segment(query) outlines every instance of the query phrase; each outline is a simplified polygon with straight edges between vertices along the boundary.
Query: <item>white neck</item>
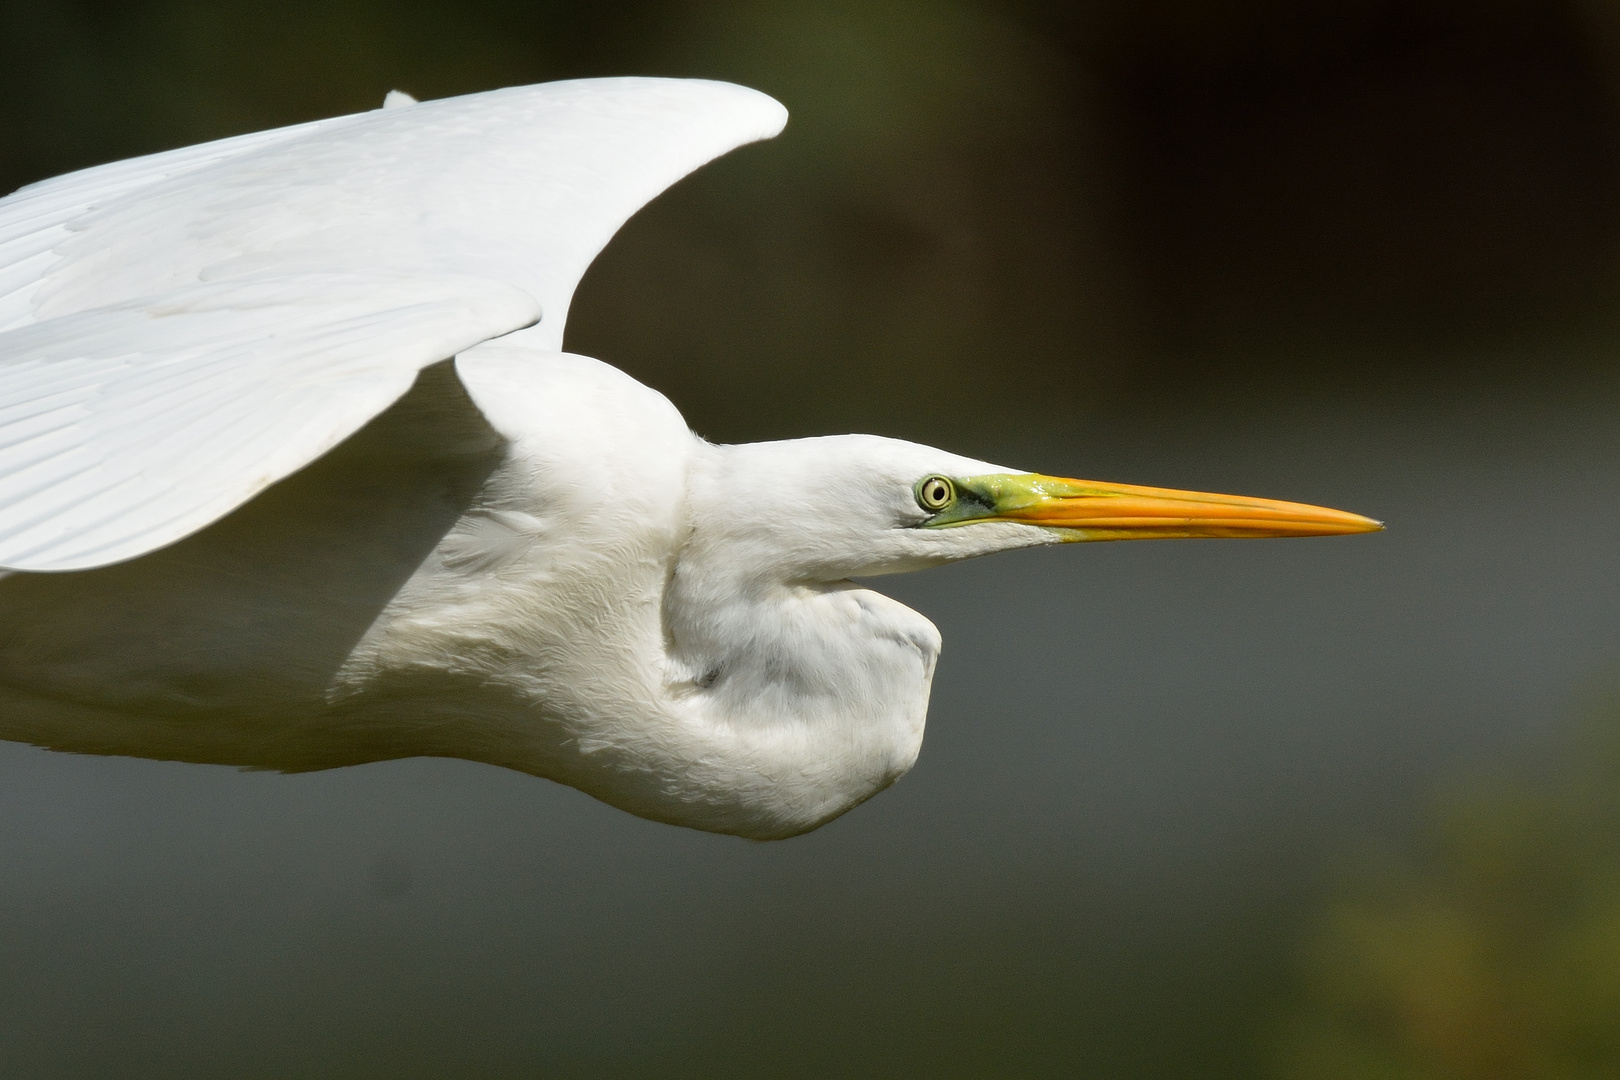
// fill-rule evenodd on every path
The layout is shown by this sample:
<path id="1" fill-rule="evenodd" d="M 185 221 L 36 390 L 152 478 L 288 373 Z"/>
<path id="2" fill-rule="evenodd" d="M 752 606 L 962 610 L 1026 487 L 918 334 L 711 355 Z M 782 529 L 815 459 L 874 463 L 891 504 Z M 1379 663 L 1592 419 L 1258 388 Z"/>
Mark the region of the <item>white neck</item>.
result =
<path id="1" fill-rule="evenodd" d="M 554 402 L 579 402 L 581 394 L 508 391 L 503 400 L 523 415 L 507 426 L 513 449 L 482 495 L 375 623 L 340 674 L 338 699 L 413 700 L 426 710 L 432 697 L 467 713 L 470 685 L 477 685 L 478 720 L 466 727 L 482 744 L 457 753 L 559 780 L 644 817 L 764 839 L 804 832 L 851 808 L 899 778 L 917 757 L 940 636 L 930 622 L 896 602 L 846 582 L 794 584 L 742 574 L 724 535 L 694 529 L 695 498 L 728 451 L 696 440 L 662 396 L 630 383 L 642 397 L 617 386 L 611 414 L 590 418 L 547 415 Z M 629 379 L 588 360 L 582 369 L 547 368 L 555 378 Z M 679 425 L 681 453 L 646 432 Z M 614 473 L 595 476 L 611 445 Z M 480 403 L 501 427 L 499 404 Z M 526 372 L 522 391 L 538 380 Z"/>
<path id="2" fill-rule="evenodd" d="M 471 512 L 367 635 L 344 670 L 340 696 L 390 700 L 407 690 L 422 705 L 431 697 L 466 708 L 468 674 L 481 686 L 485 732 L 493 719 L 502 734 L 468 755 L 571 784 L 618 807 L 655 820 L 764 839 L 805 832 L 857 805 L 899 778 L 917 758 L 940 638 L 930 621 L 889 598 L 849 583 L 795 585 L 737 578 L 695 543 L 688 543 L 673 566 L 656 532 L 639 544 L 625 544 L 622 502 L 570 519 L 564 546 L 545 543 L 545 521 L 504 507 Z M 529 545 L 492 575 L 489 563 L 467 558 L 467 537 L 507 527 L 531 533 Z M 473 567 L 487 586 L 470 591 L 458 566 Z M 615 582 L 615 596 L 600 595 L 601 581 Z M 599 529 L 601 543 L 577 542 Z"/>
<path id="3" fill-rule="evenodd" d="M 939 633 L 927 619 L 885 596 L 849 583 L 791 585 L 772 581 L 740 581 L 690 548 L 675 572 L 664 605 L 668 647 L 663 697 L 683 736 L 677 751 L 700 799 L 712 792 L 735 805 L 712 807 L 723 819 L 741 813 L 749 835 L 788 835 L 806 830 L 848 810 L 894 782 L 911 767 L 920 748 L 931 681 L 940 647 Z"/>

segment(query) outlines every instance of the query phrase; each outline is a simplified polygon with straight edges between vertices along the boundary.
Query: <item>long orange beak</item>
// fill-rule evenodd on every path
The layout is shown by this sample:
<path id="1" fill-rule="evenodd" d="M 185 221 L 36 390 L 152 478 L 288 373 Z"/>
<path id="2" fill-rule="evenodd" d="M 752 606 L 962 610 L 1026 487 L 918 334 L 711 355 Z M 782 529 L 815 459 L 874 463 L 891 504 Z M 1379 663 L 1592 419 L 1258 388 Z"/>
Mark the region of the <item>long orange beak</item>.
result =
<path id="1" fill-rule="evenodd" d="M 948 526 L 988 520 L 1016 521 L 1063 531 L 1073 541 L 1223 537 L 1236 538 L 1322 536 L 1381 531 L 1382 523 L 1357 514 L 1306 504 L 1240 496 L 1105 483 L 1032 474 L 999 474 L 955 479 L 956 500 L 927 524 L 931 526 Z"/>

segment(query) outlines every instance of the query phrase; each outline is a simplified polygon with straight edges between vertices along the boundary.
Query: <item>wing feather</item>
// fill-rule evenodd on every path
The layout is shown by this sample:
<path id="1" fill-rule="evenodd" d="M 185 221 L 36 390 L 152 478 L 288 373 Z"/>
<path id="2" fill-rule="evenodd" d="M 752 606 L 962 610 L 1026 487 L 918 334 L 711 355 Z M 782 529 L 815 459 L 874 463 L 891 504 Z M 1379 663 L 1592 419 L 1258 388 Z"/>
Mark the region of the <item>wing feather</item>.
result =
<path id="1" fill-rule="evenodd" d="M 116 562 L 172 542 L 214 520 L 337 444 L 404 393 L 421 367 L 533 322 L 539 311 L 531 296 L 507 285 L 473 278 L 382 277 L 325 274 L 195 285 L 156 297 L 59 317 L 0 334 L 0 384 L 11 396 L 0 412 L 0 565 L 23 570 L 72 570 Z"/>
<path id="2" fill-rule="evenodd" d="M 697 80 L 607 79 L 521 87 L 326 120 L 110 164 L 35 184 L 0 200 L 0 567 L 38 571 L 88 568 L 138 556 L 202 528 L 335 445 L 401 396 L 421 367 L 536 322 L 528 344 L 559 350 L 570 297 L 589 263 L 630 215 L 687 172 L 738 145 L 777 134 L 786 112 L 765 95 L 727 84 Z"/>

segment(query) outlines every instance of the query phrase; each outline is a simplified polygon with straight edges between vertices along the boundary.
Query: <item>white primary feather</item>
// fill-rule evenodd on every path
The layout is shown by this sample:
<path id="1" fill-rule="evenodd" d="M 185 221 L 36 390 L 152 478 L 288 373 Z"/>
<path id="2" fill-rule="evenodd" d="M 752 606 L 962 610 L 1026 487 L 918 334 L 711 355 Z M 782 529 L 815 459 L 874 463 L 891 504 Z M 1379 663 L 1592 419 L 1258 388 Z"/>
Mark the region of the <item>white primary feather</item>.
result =
<path id="1" fill-rule="evenodd" d="M 0 201 L 0 426 L 0 566 L 31 570 L 76 570 L 132 558 L 193 532 L 317 457 L 398 398 L 418 368 L 541 319 L 527 340 L 539 349 L 559 349 L 569 300 L 588 264 L 629 216 L 685 173 L 737 145 L 776 134 L 786 120 L 781 106 L 762 94 L 727 84 L 691 80 L 611 79 L 515 88 L 343 117 L 109 165 L 34 185 Z"/>

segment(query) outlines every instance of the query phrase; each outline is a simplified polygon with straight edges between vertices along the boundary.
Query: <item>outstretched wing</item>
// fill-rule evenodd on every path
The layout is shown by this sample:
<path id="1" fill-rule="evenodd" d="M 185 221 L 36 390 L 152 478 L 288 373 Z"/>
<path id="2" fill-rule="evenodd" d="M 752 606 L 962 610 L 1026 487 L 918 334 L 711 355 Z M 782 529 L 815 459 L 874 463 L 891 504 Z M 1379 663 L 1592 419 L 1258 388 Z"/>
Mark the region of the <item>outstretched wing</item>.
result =
<path id="1" fill-rule="evenodd" d="M 138 556 L 199 529 L 317 457 L 397 399 L 420 367 L 540 320 L 528 334 L 538 348 L 560 348 L 568 301 L 589 263 L 630 215 L 687 172 L 731 148 L 779 132 L 786 113 L 768 96 L 727 84 L 691 80 L 613 79 L 546 84 L 379 110 L 100 167 L 25 188 L 0 202 L 0 566 L 28 570 L 80 570 Z"/>
<path id="2" fill-rule="evenodd" d="M 313 274 L 191 286 L 149 299 L 93 309 L 21 328 L 2 336 L 7 354 L 0 364 L 0 547 L 5 565 L 34 570 L 71 570 L 113 563 L 159 548 L 213 522 L 273 483 L 325 453 L 407 391 L 420 368 L 533 320 L 538 306 L 521 290 L 487 280 Z"/>

